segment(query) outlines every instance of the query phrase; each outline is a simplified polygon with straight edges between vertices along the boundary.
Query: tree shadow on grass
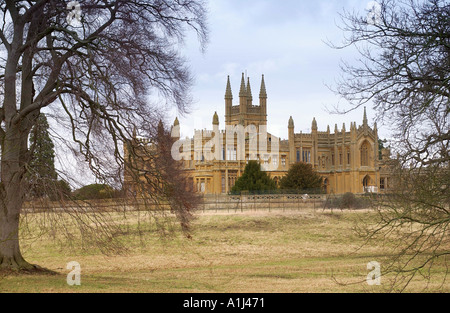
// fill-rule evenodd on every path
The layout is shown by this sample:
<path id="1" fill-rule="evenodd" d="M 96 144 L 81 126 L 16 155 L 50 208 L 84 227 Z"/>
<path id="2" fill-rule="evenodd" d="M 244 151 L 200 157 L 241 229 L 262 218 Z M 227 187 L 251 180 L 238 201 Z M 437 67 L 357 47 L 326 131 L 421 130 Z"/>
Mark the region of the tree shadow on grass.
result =
<path id="1" fill-rule="evenodd" d="M 28 268 L 12 269 L 8 269 L 10 268 L 4 269 L 0 268 L 0 279 L 8 277 L 21 276 L 32 276 L 37 275 L 54 276 L 61 275 L 61 273 L 48 269 L 35 265 L 31 266 L 33 267 Z"/>

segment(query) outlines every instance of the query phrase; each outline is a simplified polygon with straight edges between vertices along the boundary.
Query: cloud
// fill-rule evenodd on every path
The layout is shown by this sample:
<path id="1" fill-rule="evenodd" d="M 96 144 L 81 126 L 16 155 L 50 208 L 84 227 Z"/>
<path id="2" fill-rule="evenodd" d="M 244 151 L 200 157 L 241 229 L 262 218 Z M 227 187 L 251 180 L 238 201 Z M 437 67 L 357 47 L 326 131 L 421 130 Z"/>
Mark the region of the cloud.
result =
<path id="1" fill-rule="evenodd" d="M 224 98 L 227 76 L 230 75 L 235 104 L 237 99 L 242 71 L 246 71 L 251 80 L 254 99 L 259 92 L 261 74 L 265 75 L 268 98 L 269 129 L 271 124 L 281 130 L 280 125 L 286 125 L 290 115 L 295 116 L 296 122 L 296 129 L 305 131 L 311 127 L 311 119 L 315 116 L 320 126 L 324 131 L 329 123 L 333 131 L 335 122 L 340 126 L 355 121 L 359 124 L 362 120 L 362 111 L 343 116 L 330 115 L 326 108 L 332 109 L 336 104 L 344 102 L 329 90 L 326 84 L 332 85 L 340 73 L 339 63 L 341 59 L 351 60 L 355 57 L 353 50 L 334 50 L 324 43 L 328 40 L 338 43 L 342 41 L 344 33 L 335 25 L 339 22 L 339 14 L 344 8 L 349 11 L 360 10 L 363 14 L 369 0 L 324 0 L 310 1 L 288 0 L 283 1 L 263 0 L 210 0 L 210 20 L 211 40 L 204 55 L 199 52 L 196 38 L 187 41 L 187 55 L 196 80 L 192 95 L 196 101 L 193 114 L 185 119 L 185 123 L 191 123 L 193 116 L 204 120 L 203 126 L 209 129 L 214 111 L 218 112 L 222 125 L 224 118 Z M 285 135 L 276 133 L 283 138 L 287 136 L 287 127 Z M 369 115 L 373 112 L 368 108 Z"/>

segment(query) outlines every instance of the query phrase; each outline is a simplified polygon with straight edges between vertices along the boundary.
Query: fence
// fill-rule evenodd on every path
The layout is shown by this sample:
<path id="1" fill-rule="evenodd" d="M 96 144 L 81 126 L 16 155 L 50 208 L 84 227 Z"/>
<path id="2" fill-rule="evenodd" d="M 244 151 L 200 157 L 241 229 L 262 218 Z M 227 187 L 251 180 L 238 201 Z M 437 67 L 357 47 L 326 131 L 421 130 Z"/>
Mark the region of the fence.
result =
<path id="1" fill-rule="evenodd" d="M 203 205 L 198 209 L 205 211 L 220 211 L 233 212 L 253 210 L 253 211 L 262 210 L 296 210 L 308 208 L 323 208 L 327 199 L 327 195 L 285 194 L 247 195 L 205 195 Z"/>
<path id="2" fill-rule="evenodd" d="M 198 211 L 220 211 L 233 212 L 253 210 L 289 210 L 311 208 L 323 208 L 327 200 L 327 196 L 315 194 L 311 195 L 301 194 L 270 194 L 250 195 L 245 194 L 241 195 L 205 195 L 202 202 L 198 208 Z M 59 202 L 43 201 L 24 204 L 24 212 L 41 212 L 49 210 L 57 211 L 74 210 L 82 212 L 89 212 L 93 210 L 116 211 L 130 210 L 131 211 L 144 207 L 156 210 L 166 210 L 171 208 L 166 204 L 152 205 L 144 206 L 144 200 L 128 199 L 116 199 L 114 200 L 107 199 L 103 200 L 81 201 L 68 202 L 64 205 Z"/>

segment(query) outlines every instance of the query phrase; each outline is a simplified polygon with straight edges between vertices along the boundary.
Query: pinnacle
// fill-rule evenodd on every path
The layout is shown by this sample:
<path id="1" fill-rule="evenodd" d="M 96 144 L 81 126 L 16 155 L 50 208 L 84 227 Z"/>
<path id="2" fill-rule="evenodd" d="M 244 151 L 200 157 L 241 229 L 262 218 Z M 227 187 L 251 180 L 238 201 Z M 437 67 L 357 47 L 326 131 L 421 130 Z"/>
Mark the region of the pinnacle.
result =
<path id="1" fill-rule="evenodd" d="M 246 97 L 247 95 L 245 83 L 244 73 L 242 73 L 242 76 L 240 90 L 239 97 Z"/>
<path id="2" fill-rule="evenodd" d="M 230 78 L 228 75 L 227 84 L 225 98 L 227 99 L 231 99 L 233 98 L 232 93 L 230 79 Z"/>
<path id="3" fill-rule="evenodd" d="M 252 98 L 252 94 L 250 82 L 250 78 L 248 76 L 247 83 L 247 96 L 249 100 L 250 100 L 254 99 Z"/>
<path id="4" fill-rule="evenodd" d="M 368 121 L 367 116 L 366 107 L 364 107 L 364 114 L 363 121 L 363 125 L 368 125 Z"/>
<path id="5" fill-rule="evenodd" d="M 317 129 L 317 123 L 315 117 L 313 119 L 312 125 L 312 129 Z"/>
<path id="6" fill-rule="evenodd" d="M 294 121 L 292 117 L 292 115 L 289 120 L 288 127 L 290 128 L 294 128 Z"/>
<path id="7" fill-rule="evenodd" d="M 262 75 L 261 85 L 260 92 L 260 98 L 267 98 L 266 86 L 265 85 L 264 75 Z"/>
<path id="8" fill-rule="evenodd" d="M 213 118 L 213 125 L 219 125 L 219 118 L 217 112 L 215 112 Z"/>

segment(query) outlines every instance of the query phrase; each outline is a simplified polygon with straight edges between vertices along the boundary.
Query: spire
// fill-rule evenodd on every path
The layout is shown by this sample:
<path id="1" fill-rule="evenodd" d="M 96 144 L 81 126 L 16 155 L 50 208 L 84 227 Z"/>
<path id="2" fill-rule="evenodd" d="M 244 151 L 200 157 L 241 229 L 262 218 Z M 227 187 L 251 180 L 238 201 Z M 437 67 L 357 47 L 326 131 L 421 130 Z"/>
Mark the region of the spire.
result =
<path id="1" fill-rule="evenodd" d="M 258 97 L 263 98 L 267 98 L 266 86 L 265 85 L 264 75 L 262 75 L 261 85 L 260 92 L 260 96 Z"/>
<path id="2" fill-rule="evenodd" d="M 346 132 L 346 128 L 345 123 L 343 123 L 342 132 L 345 133 Z"/>
<path id="3" fill-rule="evenodd" d="M 230 80 L 230 76 L 229 75 L 227 79 L 227 83 L 226 90 L 225 99 L 231 99 L 233 98 L 232 93 Z"/>
<path id="4" fill-rule="evenodd" d="M 247 81 L 247 97 L 251 104 L 252 99 L 253 100 L 251 88 L 250 83 L 250 79 L 248 76 Z"/>
<path id="5" fill-rule="evenodd" d="M 363 121 L 363 125 L 366 126 L 368 125 L 368 121 L 367 116 L 366 107 L 364 107 L 364 114 Z"/>
<path id="6" fill-rule="evenodd" d="M 242 73 L 242 76 L 240 90 L 239 97 L 245 97 L 247 96 L 245 82 L 244 73 Z"/>
<path id="7" fill-rule="evenodd" d="M 173 126 L 179 126 L 180 124 L 178 119 L 176 116 Z"/>
<path id="8" fill-rule="evenodd" d="M 213 121 L 212 124 L 215 125 L 219 125 L 219 118 L 217 112 L 215 112 L 213 117 Z"/>

